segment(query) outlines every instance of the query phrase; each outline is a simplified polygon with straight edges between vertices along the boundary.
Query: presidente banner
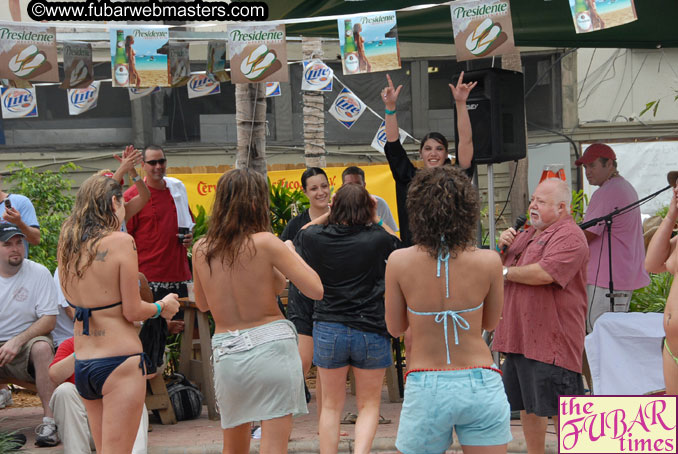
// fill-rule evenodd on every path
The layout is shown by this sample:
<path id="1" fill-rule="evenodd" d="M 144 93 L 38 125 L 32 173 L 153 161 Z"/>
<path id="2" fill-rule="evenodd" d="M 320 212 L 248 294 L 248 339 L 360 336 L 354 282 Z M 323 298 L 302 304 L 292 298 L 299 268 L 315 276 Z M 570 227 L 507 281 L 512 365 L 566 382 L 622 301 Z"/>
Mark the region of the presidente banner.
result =
<path id="1" fill-rule="evenodd" d="M 203 206 L 209 215 L 211 212 L 217 183 L 222 174 L 213 173 L 205 174 L 172 174 L 168 176 L 180 179 L 186 187 L 188 195 L 190 207 L 193 213 L 197 213 L 197 205 Z M 382 197 L 387 203 L 394 217 L 398 222 L 395 189 L 395 184 L 389 166 L 385 165 L 374 165 L 360 167 L 365 171 L 366 189 L 372 194 Z M 301 190 L 301 175 L 305 169 L 293 169 L 291 170 L 269 171 L 268 176 L 273 184 L 283 185 L 294 190 Z M 341 174 L 346 167 L 329 167 L 324 169 L 327 175 L 333 192 L 341 186 Z"/>
<path id="2" fill-rule="evenodd" d="M 59 82 L 59 78 L 57 58 L 56 29 L 52 27 L 17 25 L 16 23 L 0 22 L 0 78 L 29 81 Z"/>
<path id="3" fill-rule="evenodd" d="M 451 12 L 454 40 L 458 61 L 468 60 L 509 53 L 515 51 L 512 22 L 509 0 L 470 0 L 468 1 L 456 1 L 451 4 Z"/>
<path id="4" fill-rule="evenodd" d="M 144 87 L 169 86 L 168 55 L 169 29 L 165 27 L 123 27 L 119 28 L 112 26 L 110 30 L 111 48 L 112 81 L 114 87 L 132 87 L 137 88 Z"/>
<path id="5" fill-rule="evenodd" d="M 287 59 L 285 25 L 248 25 L 236 24 L 228 27 L 228 47 L 230 58 L 231 79 L 233 83 L 272 82 L 289 82 L 289 74 Z"/>
<path id="6" fill-rule="evenodd" d="M 90 43 L 65 42 L 63 45 L 64 73 L 64 78 L 59 88 L 66 89 L 87 88 L 94 80 L 92 57 L 92 48 Z"/>

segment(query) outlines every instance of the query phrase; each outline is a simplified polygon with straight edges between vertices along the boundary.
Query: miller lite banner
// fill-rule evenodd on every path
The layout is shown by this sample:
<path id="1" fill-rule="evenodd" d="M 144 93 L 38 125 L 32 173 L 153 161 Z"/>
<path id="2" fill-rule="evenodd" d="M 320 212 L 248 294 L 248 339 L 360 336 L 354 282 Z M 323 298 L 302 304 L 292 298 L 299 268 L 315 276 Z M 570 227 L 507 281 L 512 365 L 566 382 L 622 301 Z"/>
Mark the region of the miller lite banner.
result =
<path id="1" fill-rule="evenodd" d="M 74 89 L 70 89 L 67 91 L 68 95 L 68 99 L 69 115 L 79 115 L 96 107 L 98 99 L 100 87 L 100 81 L 95 81 L 86 88 Z"/>
<path id="2" fill-rule="evenodd" d="M 289 73 L 287 61 L 285 25 L 249 25 L 235 24 L 228 27 L 228 42 L 230 59 L 231 77 L 233 83 L 272 82 L 289 82 Z"/>
<path id="3" fill-rule="evenodd" d="M 189 79 L 187 86 L 188 96 L 189 99 L 216 94 L 220 94 L 220 83 L 209 76 L 204 74 L 194 75 Z"/>
<path id="4" fill-rule="evenodd" d="M 152 93 L 159 92 L 161 87 L 149 87 L 147 88 L 128 88 L 129 96 L 130 100 L 138 99 L 148 95 Z"/>
<path id="5" fill-rule="evenodd" d="M 312 60 L 310 61 L 303 61 L 303 69 L 301 90 L 309 91 L 332 91 L 333 81 L 333 70 L 319 60 Z"/>
<path id="6" fill-rule="evenodd" d="M 272 97 L 281 96 L 281 90 L 280 83 L 278 82 L 267 82 L 266 85 L 265 97 Z"/>
<path id="7" fill-rule="evenodd" d="M 92 48 L 90 43 L 81 43 L 67 42 L 63 44 L 64 74 L 64 78 L 60 86 L 61 89 L 78 88 L 87 88 L 94 79 L 92 60 Z"/>
<path id="8" fill-rule="evenodd" d="M 370 146 L 381 153 L 384 153 L 384 146 L 387 141 L 385 129 L 385 121 L 382 122 L 376 133 L 374 138 Z M 399 139 L 402 144 L 407 137 L 407 133 L 403 130 L 399 128 Z"/>
<path id="9" fill-rule="evenodd" d="M 9 22 L 0 22 L 0 78 L 29 81 L 59 82 L 56 39 L 56 28 L 50 27 L 19 25 Z"/>
<path id="10" fill-rule="evenodd" d="M 349 130 L 366 109 L 365 105 L 359 98 L 346 88 L 344 87 L 330 108 L 329 113 Z"/>
<path id="11" fill-rule="evenodd" d="M 456 1 L 451 4 L 451 12 L 454 40 L 458 61 L 469 60 L 510 53 L 515 51 L 512 22 L 509 0 L 470 0 L 468 1 Z"/>
<path id="12" fill-rule="evenodd" d="M 1 87 L 0 101 L 2 104 L 2 115 L 3 119 L 37 117 L 38 115 L 36 91 L 35 88 L 11 88 Z"/>

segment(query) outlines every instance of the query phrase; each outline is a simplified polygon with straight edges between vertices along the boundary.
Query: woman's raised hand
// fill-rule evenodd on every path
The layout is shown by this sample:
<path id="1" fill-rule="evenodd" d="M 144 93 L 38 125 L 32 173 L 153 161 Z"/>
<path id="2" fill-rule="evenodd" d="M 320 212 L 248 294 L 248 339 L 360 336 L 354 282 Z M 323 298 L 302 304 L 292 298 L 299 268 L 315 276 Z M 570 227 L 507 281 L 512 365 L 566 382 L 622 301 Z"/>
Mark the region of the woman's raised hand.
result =
<path id="1" fill-rule="evenodd" d="M 388 85 L 381 92 L 381 97 L 386 109 L 391 110 L 396 110 L 396 105 L 397 99 L 402 88 L 402 85 L 399 85 L 396 89 L 390 77 L 387 73 L 386 76 Z"/>
<path id="2" fill-rule="evenodd" d="M 472 82 L 468 83 L 463 83 L 464 72 L 462 71 L 459 77 L 456 87 L 452 84 L 449 84 L 450 89 L 455 100 L 455 102 L 466 102 L 467 99 L 472 89 L 477 85 L 477 81 Z"/>

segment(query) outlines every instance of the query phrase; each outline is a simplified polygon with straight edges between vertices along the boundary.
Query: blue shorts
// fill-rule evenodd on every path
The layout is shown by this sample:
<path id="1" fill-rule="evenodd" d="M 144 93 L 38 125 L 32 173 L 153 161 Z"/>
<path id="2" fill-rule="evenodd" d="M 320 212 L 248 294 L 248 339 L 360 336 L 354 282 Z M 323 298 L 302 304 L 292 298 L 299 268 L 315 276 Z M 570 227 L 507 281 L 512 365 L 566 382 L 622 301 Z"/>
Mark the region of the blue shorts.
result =
<path id="1" fill-rule="evenodd" d="M 453 441 L 453 428 L 456 432 L 461 446 L 490 446 L 507 444 L 512 438 L 510 427 L 510 409 L 500 374 L 495 371 L 479 368 L 461 370 L 414 372 L 410 373 L 407 378 L 396 442 L 396 449 L 405 454 L 441 454 L 449 448 Z"/>
<path id="2" fill-rule="evenodd" d="M 328 322 L 314 322 L 313 335 L 314 351 L 313 362 L 316 366 L 327 369 L 334 369 L 350 365 L 360 369 L 380 369 L 389 367 L 392 363 L 391 345 L 389 337 L 348 327 L 340 323 Z"/>

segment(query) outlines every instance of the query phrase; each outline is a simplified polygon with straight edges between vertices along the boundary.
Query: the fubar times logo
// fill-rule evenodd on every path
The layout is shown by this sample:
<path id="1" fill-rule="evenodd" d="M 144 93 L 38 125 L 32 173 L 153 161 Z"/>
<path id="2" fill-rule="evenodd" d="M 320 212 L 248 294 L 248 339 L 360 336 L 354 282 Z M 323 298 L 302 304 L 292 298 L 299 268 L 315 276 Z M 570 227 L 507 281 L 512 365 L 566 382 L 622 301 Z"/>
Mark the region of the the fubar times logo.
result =
<path id="1" fill-rule="evenodd" d="M 678 396 L 559 396 L 559 453 L 593 453 L 597 454 L 638 453 L 677 453 L 677 429 L 676 425 Z"/>

